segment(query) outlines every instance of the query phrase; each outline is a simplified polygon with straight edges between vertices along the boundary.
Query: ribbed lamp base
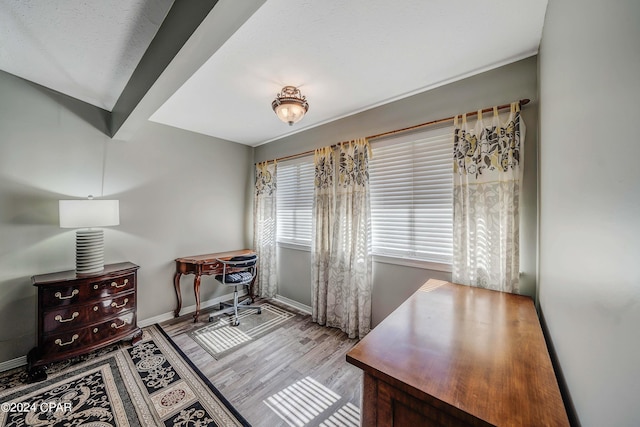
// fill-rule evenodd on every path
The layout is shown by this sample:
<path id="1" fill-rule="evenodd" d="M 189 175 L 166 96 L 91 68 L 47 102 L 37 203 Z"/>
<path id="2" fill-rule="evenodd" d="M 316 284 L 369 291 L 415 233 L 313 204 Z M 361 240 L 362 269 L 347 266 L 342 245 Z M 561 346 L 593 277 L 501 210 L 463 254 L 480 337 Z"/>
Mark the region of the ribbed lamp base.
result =
<path id="1" fill-rule="evenodd" d="M 100 272 L 104 269 L 104 233 L 102 229 L 90 229 L 86 230 L 80 230 L 76 231 L 76 274 L 84 274 Z"/>

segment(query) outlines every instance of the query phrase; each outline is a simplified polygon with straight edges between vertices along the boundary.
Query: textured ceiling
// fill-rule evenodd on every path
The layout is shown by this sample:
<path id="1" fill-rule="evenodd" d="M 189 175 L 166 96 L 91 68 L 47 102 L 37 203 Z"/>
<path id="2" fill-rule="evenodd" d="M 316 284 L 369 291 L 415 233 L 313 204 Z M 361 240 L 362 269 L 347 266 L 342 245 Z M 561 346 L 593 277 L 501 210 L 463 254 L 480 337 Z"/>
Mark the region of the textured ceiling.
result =
<path id="1" fill-rule="evenodd" d="M 536 54 L 539 46 L 547 0 L 315 0 L 220 0 L 170 63 L 159 68 L 157 73 L 141 73 L 159 77 L 135 105 L 132 114 L 121 115 L 128 123 L 113 137 L 124 138 L 147 120 L 253 146 L 280 138 Z M 173 0 L 0 0 L 0 69 L 110 111 L 121 95 L 128 81 L 161 24 L 164 34 L 173 34 L 164 20 Z M 311 106 L 305 119 L 291 127 L 279 121 L 271 109 L 271 101 L 284 85 L 298 85 Z M 197 3 L 179 3 L 187 9 Z M 155 43 L 154 51 L 166 51 Z"/>
<path id="2" fill-rule="evenodd" d="M 0 69 L 7 72 L 110 111 L 113 107 L 134 70 L 160 26 L 174 0 L 0 0 Z"/>
<path id="3" fill-rule="evenodd" d="M 150 120 L 254 146 L 470 75 L 533 55 L 538 51 L 547 0 L 498 0 L 486 1 L 464 0 L 349 0 L 268 0 L 187 82 L 152 115 Z M 309 112 L 302 121 L 291 127 L 279 121 L 271 109 L 271 101 L 284 85 L 298 85 L 310 104 Z"/>

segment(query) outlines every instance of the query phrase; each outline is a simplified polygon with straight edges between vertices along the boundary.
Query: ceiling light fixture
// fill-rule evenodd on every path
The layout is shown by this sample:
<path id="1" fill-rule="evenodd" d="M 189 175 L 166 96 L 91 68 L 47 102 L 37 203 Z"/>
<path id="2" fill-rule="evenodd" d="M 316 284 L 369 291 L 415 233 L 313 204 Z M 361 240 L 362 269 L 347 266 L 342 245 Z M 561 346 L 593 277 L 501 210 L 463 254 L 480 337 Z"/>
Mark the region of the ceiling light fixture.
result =
<path id="1" fill-rule="evenodd" d="M 299 89 L 293 86 L 285 86 L 280 93 L 276 94 L 276 98 L 272 103 L 272 107 L 277 116 L 284 122 L 289 124 L 291 126 L 301 120 L 308 110 L 309 106 L 306 100 L 306 97 L 302 95 Z"/>

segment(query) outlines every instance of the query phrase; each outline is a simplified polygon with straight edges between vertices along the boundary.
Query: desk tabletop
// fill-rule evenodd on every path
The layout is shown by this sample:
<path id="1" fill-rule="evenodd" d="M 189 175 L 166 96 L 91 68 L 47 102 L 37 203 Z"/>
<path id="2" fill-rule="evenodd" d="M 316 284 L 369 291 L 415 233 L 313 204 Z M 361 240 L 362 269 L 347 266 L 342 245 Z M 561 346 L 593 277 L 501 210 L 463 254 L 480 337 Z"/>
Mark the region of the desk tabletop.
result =
<path id="1" fill-rule="evenodd" d="M 177 258 L 176 261 L 178 262 L 192 264 L 207 264 L 215 262 L 219 259 L 223 259 L 230 258 L 237 256 L 247 255 L 251 254 L 255 254 L 255 251 L 248 249 L 244 249 L 238 250 L 224 252 L 214 253 L 199 255 Z"/>
<path id="2" fill-rule="evenodd" d="M 376 327 L 347 354 L 347 360 L 371 375 L 423 400 L 436 399 L 494 425 L 525 426 L 537 425 L 554 426 L 569 426 L 568 421 L 546 345 L 532 299 L 528 297 L 459 285 L 442 281 L 430 280 Z"/>

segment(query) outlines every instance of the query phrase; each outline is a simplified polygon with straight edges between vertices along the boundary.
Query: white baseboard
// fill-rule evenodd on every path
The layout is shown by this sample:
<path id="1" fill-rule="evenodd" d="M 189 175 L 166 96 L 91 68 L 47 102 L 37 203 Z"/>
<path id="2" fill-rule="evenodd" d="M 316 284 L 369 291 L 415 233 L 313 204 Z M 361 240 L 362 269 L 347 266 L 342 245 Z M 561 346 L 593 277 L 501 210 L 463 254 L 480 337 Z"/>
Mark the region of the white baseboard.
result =
<path id="1" fill-rule="evenodd" d="M 23 356 L 3 362 L 0 363 L 0 372 L 2 372 L 22 366 L 26 365 L 27 363 L 27 358 L 26 356 Z"/>
<path id="2" fill-rule="evenodd" d="M 172 311 L 138 321 L 138 326 L 141 328 L 175 318 L 173 311 Z M 0 362 L 0 372 L 2 372 L 22 366 L 27 365 L 27 358 L 26 355 L 17 358 L 2 362 Z M 227 301 L 233 298 L 233 293 L 230 293 L 201 302 L 201 310 L 218 304 L 223 301 Z M 194 303 L 193 305 L 182 308 L 181 313 L 186 314 L 195 312 L 196 307 Z M 247 294 L 246 291 L 239 291 L 239 296 L 243 296 Z"/>
<path id="3" fill-rule="evenodd" d="M 166 321 L 174 318 L 174 312 L 172 311 L 138 321 L 138 326 L 142 328 L 148 326 Z M 213 298 L 209 300 L 201 302 L 200 307 L 201 311 L 207 308 L 218 304 L 221 302 L 233 299 L 233 293 L 228 294 Z M 181 315 L 195 312 L 196 308 L 195 304 L 181 308 Z M 240 297 L 246 295 L 247 291 L 239 291 L 238 293 Z"/>
<path id="4" fill-rule="evenodd" d="M 280 295 L 276 294 L 275 299 L 278 301 L 295 308 L 303 312 L 308 314 L 312 314 L 312 308 L 309 306 L 300 303 L 296 301 Z"/>

